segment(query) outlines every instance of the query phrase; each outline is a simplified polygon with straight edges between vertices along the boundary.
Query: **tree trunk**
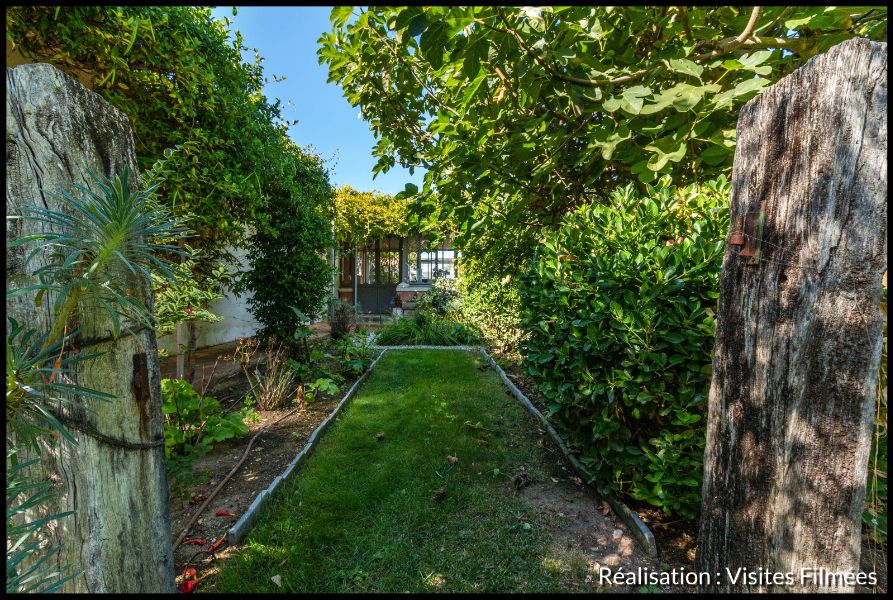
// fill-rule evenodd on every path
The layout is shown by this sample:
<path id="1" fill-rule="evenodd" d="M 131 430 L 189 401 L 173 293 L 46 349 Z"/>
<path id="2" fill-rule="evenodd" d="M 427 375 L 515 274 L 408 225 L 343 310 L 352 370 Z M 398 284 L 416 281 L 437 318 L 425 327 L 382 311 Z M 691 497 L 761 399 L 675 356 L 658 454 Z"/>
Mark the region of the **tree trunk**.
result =
<path id="1" fill-rule="evenodd" d="M 60 411 L 77 441 L 76 447 L 62 440 L 46 440 L 41 461 L 58 494 L 49 512 L 75 511 L 46 530 L 49 545 L 62 545 L 61 552 L 51 559 L 56 566 L 70 564 L 82 574 L 67 583 L 63 592 L 171 592 L 175 590 L 163 442 L 160 382 L 155 331 L 136 326 L 114 339 L 109 321 L 103 310 L 79 310 L 77 352 L 102 354 L 80 364 L 74 376 L 78 385 L 113 394 L 116 399 L 110 402 L 85 401 L 80 408 Z M 7 70 L 7 214 L 20 214 L 22 208 L 36 204 L 59 210 L 61 205 L 51 193 L 70 188 L 72 183 L 92 186 L 88 173 L 117 175 L 129 164 L 132 188 L 139 185 L 132 134 L 127 117 L 98 96 L 48 64 L 30 64 Z M 9 314 L 27 325 L 46 332 L 52 320 L 52 298 L 44 298 L 41 309 L 35 307 L 33 294 L 6 300 Z M 7 221 L 7 241 L 38 230 L 35 222 Z M 23 273 L 24 249 L 7 252 L 7 274 Z M 147 282 L 133 291 L 142 295 L 151 308 L 151 292 Z"/>
<path id="2" fill-rule="evenodd" d="M 731 205 L 732 222 L 723 267 L 708 416 L 701 523 L 696 568 L 712 577 L 711 591 L 854 591 L 853 581 L 837 585 L 814 570 L 859 572 L 860 535 L 882 336 L 882 277 L 886 270 L 887 45 L 854 38 L 813 59 L 742 108 L 738 122 Z M 781 586 L 768 581 L 765 571 L 792 575 Z"/>
<path id="3" fill-rule="evenodd" d="M 195 321 L 190 321 L 185 324 L 187 332 L 187 346 L 185 356 L 185 361 L 184 378 L 193 385 L 195 382 L 196 358 L 197 334 L 197 326 Z"/>

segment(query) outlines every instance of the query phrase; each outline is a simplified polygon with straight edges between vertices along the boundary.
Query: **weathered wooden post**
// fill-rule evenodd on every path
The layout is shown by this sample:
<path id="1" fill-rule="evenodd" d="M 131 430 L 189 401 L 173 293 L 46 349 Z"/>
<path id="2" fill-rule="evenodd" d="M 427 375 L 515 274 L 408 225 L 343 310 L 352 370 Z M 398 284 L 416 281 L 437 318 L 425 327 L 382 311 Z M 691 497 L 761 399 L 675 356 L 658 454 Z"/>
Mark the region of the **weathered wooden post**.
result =
<path id="1" fill-rule="evenodd" d="M 853 38 L 816 57 L 743 107 L 738 120 L 738 141 L 732 178 L 731 225 L 722 274 L 704 463 L 704 483 L 696 568 L 711 575 L 713 591 L 853 591 L 854 583 L 826 574 L 858 571 L 862 514 L 881 346 L 881 279 L 887 268 L 887 44 Z M 765 572 L 793 574 L 780 584 Z"/>
<path id="2" fill-rule="evenodd" d="M 62 545 L 61 551 L 51 559 L 56 567 L 69 564 L 82 574 L 65 585 L 65 592 L 175 592 L 163 440 L 160 381 L 155 331 L 143 328 L 114 339 L 106 313 L 99 310 L 80 314 L 79 351 L 103 353 L 97 358 L 80 364 L 75 375 L 78 385 L 115 395 L 113 402 L 85 402 L 94 412 L 74 411 L 65 415 L 78 446 L 62 441 L 45 444 L 42 461 L 59 494 L 49 513 L 74 511 L 47 533 L 51 546 Z M 49 64 L 29 64 L 7 70 L 6 113 L 7 214 L 21 214 L 21 208 L 36 204 L 61 211 L 59 200 L 48 193 L 71 188 L 72 182 L 91 187 L 88 172 L 110 176 L 122 174 L 124 166 L 129 164 L 132 189 L 139 185 L 132 134 L 127 117 L 100 97 Z M 44 332 L 50 330 L 52 300 L 48 297 L 37 309 L 33 292 L 7 300 L 6 309 L 19 321 Z M 34 221 L 7 221 L 7 240 L 15 239 L 38 230 Z M 23 248 L 7 252 L 7 274 L 22 272 Z M 143 289 L 133 290 L 151 300 L 147 284 Z"/>
<path id="3" fill-rule="evenodd" d="M 853 591 L 855 583 L 824 575 L 859 571 L 861 522 L 882 338 L 881 296 L 887 244 L 887 44 L 853 38 L 816 57 L 742 108 L 738 122 L 731 205 L 732 222 L 723 268 L 709 407 L 701 522 L 695 568 L 710 574 L 713 591 Z M 780 586 L 765 571 L 793 575 Z"/>

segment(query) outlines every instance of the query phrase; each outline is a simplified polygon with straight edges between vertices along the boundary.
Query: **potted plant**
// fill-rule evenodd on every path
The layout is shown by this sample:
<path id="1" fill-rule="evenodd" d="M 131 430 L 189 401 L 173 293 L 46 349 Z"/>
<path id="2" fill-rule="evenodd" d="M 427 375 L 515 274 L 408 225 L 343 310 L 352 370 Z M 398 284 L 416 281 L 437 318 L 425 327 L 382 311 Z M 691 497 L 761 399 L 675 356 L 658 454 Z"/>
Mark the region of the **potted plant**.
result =
<path id="1" fill-rule="evenodd" d="M 389 304 L 392 309 L 392 314 L 395 316 L 402 316 L 403 311 L 402 308 L 402 300 L 399 295 L 395 295 L 390 301 Z"/>

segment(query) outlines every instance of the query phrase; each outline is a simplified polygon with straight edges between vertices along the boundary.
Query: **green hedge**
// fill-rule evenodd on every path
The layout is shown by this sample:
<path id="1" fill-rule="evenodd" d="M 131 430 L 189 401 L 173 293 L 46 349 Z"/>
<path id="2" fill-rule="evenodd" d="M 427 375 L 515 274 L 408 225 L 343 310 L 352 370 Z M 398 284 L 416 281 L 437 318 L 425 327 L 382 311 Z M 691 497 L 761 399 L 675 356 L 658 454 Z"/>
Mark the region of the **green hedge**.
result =
<path id="1" fill-rule="evenodd" d="M 510 275 L 504 277 L 494 273 L 479 262 L 472 259 L 466 259 L 460 264 L 458 286 L 460 293 L 458 304 L 458 310 L 461 320 L 480 329 L 487 342 L 505 351 L 517 349 L 522 337 L 522 331 L 520 327 L 520 302 L 518 293 L 517 280 Z"/>
<path id="2" fill-rule="evenodd" d="M 605 485 L 663 509 L 692 517 L 698 512 L 705 436 L 704 427 L 721 263 L 728 222 L 729 183 L 723 178 L 700 185 L 678 189 L 665 179 L 641 195 L 630 186 L 614 191 L 606 203 L 585 206 L 566 216 L 558 230 L 548 233 L 521 281 L 522 325 L 529 337 L 521 346 L 529 373 L 537 379 L 547 407 L 572 443 L 582 449 L 581 461 L 598 474 Z"/>

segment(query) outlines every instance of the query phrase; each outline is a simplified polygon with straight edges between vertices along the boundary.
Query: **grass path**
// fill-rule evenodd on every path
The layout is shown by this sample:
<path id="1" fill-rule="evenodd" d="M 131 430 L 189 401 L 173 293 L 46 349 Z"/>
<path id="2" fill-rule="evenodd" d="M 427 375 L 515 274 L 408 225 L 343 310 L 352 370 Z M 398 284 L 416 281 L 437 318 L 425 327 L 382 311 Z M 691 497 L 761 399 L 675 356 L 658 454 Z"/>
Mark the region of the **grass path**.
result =
<path id="1" fill-rule="evenodd" d="M 562 562 L 548 544 L 549 515 L 526 502 L 514 489 L 513 477 L 525 473 L 534 481 L 549 480 L 545 450 L 531 418 L 504 388 L 476 351 L 400 350 L 386 352 L 359 393 L 324 436 L 304 468 L 281 488 L 240 550 L 222 561 L 220 572 L 202 584 L 202 590 L 228 592 L 543 592 L 579 589 L 568 581 L 581 581 L 588 571 L 585 562 Z M 281 589 L 270 579 L 281 576 Z"/>

